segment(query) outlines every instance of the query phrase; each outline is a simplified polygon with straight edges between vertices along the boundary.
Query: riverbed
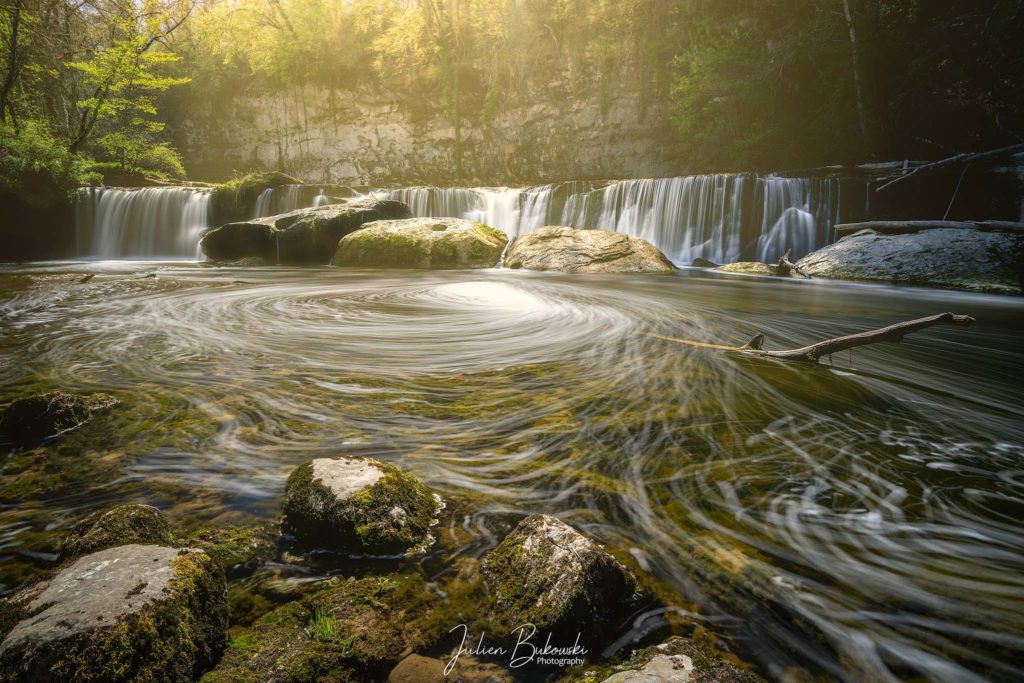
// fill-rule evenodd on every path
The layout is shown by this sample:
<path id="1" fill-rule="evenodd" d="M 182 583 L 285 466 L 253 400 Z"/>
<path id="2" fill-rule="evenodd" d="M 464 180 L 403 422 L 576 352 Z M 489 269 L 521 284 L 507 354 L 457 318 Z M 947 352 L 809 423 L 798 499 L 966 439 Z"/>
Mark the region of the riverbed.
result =
<path id="1" fill-rule="evenodd" d="M 353 453 L 390 460 L 421 478 L 450 503 L 437 529 L 446 539 L 420 560 L 434 572 L 458 554 L 480 557 L 524 514 L 552 513 L 597 539 L 678 600 L 673 614 L 693 620 L 777 680 L 794 666 L 842 680 L 1011 680 L 1024 648 L 1024 300 L 935 290 L 723 276 L 691 269 L 667 277 L 589 276 L 505 271 L 440 272 L 217 268 L 194 263 L 86 261 L 0 268 L 0 390 L 5 400 L 43 390 L 108 391 L 123 403 L 97 433 L 73 436 L 48 459 L 8 456 L 0 517 L 0 576 L 6 592 L 53 562 L 60 532 L 93 510 L 128 500 L 157 504 L 181 527 L 276 518 L 287 474 L 312 457 Z M 664 336 L 736 346 L 763 332 L 769 349 L 782 349 L 945 311 L 974 315 L 971 328 L 933 328 L 894 343 L 844 352 L 815 367 L 760 360 L 665 340 Z"/>

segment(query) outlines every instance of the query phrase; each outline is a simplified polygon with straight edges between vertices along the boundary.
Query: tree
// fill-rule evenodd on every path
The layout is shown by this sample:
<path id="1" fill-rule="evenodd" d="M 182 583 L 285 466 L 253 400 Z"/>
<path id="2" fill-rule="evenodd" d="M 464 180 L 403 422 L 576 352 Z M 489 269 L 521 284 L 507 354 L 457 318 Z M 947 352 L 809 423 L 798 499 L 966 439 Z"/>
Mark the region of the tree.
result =
<path id="1" fill-rule="evenodd" d="M 79 116 L 77 130 L 69 145 L 69 151 L 78 152 L 90 137 L 99 121 L 112 122 L 114 129 L 125 137 L 130 130 L 134 136 L 157 133 L 163 129 L 164 124 L 149 118 L 157 114 L 153 96 L 175 85 L 186 83 L 191 79 L 159 75 L 158 67 L 179 61 L 178 57 L 170 52 L 150 49 L 181 25 L 191 11 L 191 7 L 179 18 L 170 22 L 166 16 L 154 12 L 155 0 L 146 0 L 139 15 L 132 13 L 115 16 L 110 23 L 111 42 L 95 51 L 88 60 L 66 62 L 65 66 L 82 74 L 85 86 L 90 95 L 78 101 Z"/>

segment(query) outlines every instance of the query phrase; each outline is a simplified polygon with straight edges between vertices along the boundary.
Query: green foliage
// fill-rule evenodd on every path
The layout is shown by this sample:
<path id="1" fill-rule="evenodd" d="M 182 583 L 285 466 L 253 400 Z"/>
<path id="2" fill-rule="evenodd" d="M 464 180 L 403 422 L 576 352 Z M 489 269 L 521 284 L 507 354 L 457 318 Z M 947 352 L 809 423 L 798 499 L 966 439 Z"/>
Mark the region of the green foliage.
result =
<path id="1" fill-rule="evenodd" d="M 323 609 L 317 608 L 312 615 L 305 632 L 310 639 L 325 642 L 333 642 L 339 639 L 339 630 L 337 622 L 331 614 Z"/>
<path id="2" fill-rule="evenodd" d="M 100 176 L 90 170 L 90 163 L 78 155 L 68 152 L 64 143 L 53 136 L 43 121 L 22 121 L 17 131 L 13 126 L 0 124 L 0 194 L 18 196 L 29 205 L 43 208 L 70 197 L 78 187 L 98 182 Z"/>
<path id="3" fill-rule="evenodd" d="M 107 158 L 113 160 L 124 170 L 130 173 L 135 173 L 162 180 L 185 178 L 185 171 L 179 154 L 165 142 L 155 143 L 147 136 L 136 131 L 108 133 L 97 140 L 97 148 L 102 151 Z"/>

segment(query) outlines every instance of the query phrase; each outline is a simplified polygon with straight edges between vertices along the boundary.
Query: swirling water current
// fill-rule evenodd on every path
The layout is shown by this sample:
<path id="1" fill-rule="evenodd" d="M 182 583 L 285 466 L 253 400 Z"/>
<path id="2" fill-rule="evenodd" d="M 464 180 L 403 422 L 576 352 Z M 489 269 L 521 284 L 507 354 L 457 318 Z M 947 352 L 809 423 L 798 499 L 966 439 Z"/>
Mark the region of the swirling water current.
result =
<path id="1" fill-rule="evenodd" d="M 7 267 L 0 271 L 0 392 L 7 399 L 44 389 L 110 392 L 123 401 L 100 437 L 27 462 L 8 456 L 0 515 L 0 563 L 5 589 L 55 559 L 52 536 L 93 510 L 128 499 L 158 504 L 181 523 L 225 523 L 277 516 L 287 473 L 308 458 L 349 453 L 385 458 L 416 474 L 448 500 L 459 500 L 437 531 L 460 539 L 455 552 L 481 556 L 522 514 L 554 513 L 605 544 L 697 610 L 701 623 L 771 677 L 782 680 L 799 667 L 836 680 L 1014 680 L 1024 649 L 1024 303 L 1017 299 L 915 289 L 725 277 L 690 270 L 668 277 L 588 276 L 501 271 L 415 272 L 320 269 L 228 269 L 189 264 L 90 262 Z M 976 317 L 972 328 L 933 328 L 893 343 L 843 353 L 816 367 L 758 360 L 668 341 L 663 336 L 736 346 L 762 331 L 770 348 L 786 348 L 947 310 Z"/>

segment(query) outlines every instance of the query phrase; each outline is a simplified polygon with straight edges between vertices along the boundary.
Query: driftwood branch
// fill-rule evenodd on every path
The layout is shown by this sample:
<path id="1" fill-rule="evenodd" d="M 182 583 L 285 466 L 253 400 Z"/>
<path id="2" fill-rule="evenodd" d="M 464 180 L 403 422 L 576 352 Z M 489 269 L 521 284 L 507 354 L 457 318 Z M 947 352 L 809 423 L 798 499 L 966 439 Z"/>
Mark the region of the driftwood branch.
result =
<path id="1" fill-rule="evenodd" d="M 949 312 L 900 323 L 874 330 L 830 339 L 798 349 L 767 351 L 763 349 L 765 338 L 763 334 L 756 335 L 746 344 L 740 347 L 728 346 L 652 334 L 653 337 L 697 347 L 741 353 L 747 355 L 793 361 L 816 363 L 821 357 L 856 347 L 883 342 L 900 343 L 906 335 L 927 328 L 940 325 L 969 326 L 976 321 L 971 316 L 949 313 Z"/>
<path id="2" fill-rule="evenodd" d="M 764 335 L 757 335 L 747 344 L 734 350 L 747 354 L 779 359 L 816 363 L 821 357 L 856 347 L 883 342 L 901 342 L 906 335 L 927 328 L 940 325 L 968 326 L 976 321 L 971 316 L 948 313 L 943 313 L 936 315 L 896 324 L 880 329 L 830 339 L 798 349 L 770 351 L 763 350 Z"/>
<path id="3" fill-rule="evenodd" d="M 934 171 L 949 166 L 960 164 L 969 164 L 980 160 L 996 158 L 1001 156 L 1019 153 L 1024 153 L 1024 142 L 1006 147 L 975 153 L 960 153 L 947 158 L 919 166 L 880 185 L 875 191 L 879 192 L 897 183 L 919 174 Z"/>
<path id="4" fill-rule="evenodd" d="M 792 271 L 805 278 L 810 279 L 809 275 L 799 269 L 794 263 L 789 260 L 791 255 L 791 249 L 789 249 L 780 259 L 776 267 L 779 276 L 785 277 L 790 275 Z"/>

